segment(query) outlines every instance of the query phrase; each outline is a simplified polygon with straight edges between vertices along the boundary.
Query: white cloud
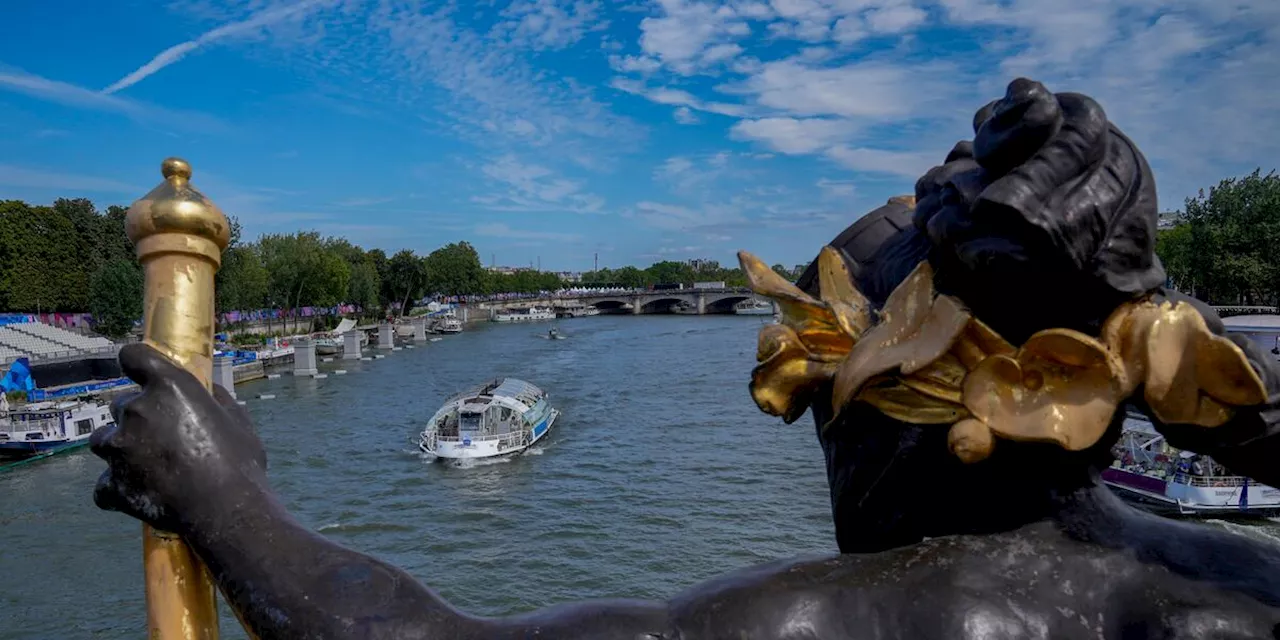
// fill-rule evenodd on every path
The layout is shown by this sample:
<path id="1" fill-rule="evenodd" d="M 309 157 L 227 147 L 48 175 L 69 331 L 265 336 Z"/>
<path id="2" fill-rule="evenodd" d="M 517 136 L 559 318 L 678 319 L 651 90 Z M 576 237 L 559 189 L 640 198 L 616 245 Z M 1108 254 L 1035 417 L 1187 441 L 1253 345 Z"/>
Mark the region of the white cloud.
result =
<path id="1" fill-rule="evenodd" d="M 815 185 L 824 192 L 827 196 L 832 197 L 848 198 L 854 195 L 856 189 L 854 181 L 840 180 L 834 180 L 823 178 L 817 181 Z"/>
<path id="2" fill-rule="evenodd" d="M 838 141 L 846 139 L 858 130 L 858 126 L 848 120 L 829 118 L 803 118 L 778 117 L 752 120 L 741 120 L 732 127 L 731 134 L 735 139 L 756 140 L 762 142 L 775 151 L 788 154 L 810 154 L 829 148 Z"/>
<path id="3" fill-rule="evenodd" d="M 513 239 L 528 240 L 575 241 L 581 238 L 581 234 L 575 234 L 530 230 L 514 229 L 503 223 L 490 223 L 478 225 L 472 231 L 480 236 Z"/>
<path id="4" fill-rule="evenodd" d="M 679 123 L 685 125 L 693 125 L 701 122 L 700 118 L 687 106 L 680 106 L 675 109 L 673 113 L 673 118 Z"/>
<path id="5" fill-rule="evenodd" d="M 869 11 L 865 18 L 867 25 L 876 32 L 887 34 L 897 34 L 919 26 L 925 22 L 927 15 L 923 10 L 909 5 L 897 5 L 895 6 L 881 7 Z"/>
<path id="6" fill-rule="evenodd" d="M 504 38 L 517 45 L 537 50 L 548 49 L 561 49 L 579 42 L 587 32 L 600 30 L 608 25 L 600 19 L 600 2 L 580 0 L 515 0 L 501 12 L 507 20 L 495 26 L 492 35 L 498 38 Z"/>
<path id="7" fill-rule="evenodd" d="M 201 113 L 168 109 L 113 95 L 107 95 L 78 86 L 45 78 L 18 70 L 0 67 L 0 90 L 5 90 L 68 106 L 121 114 L 143 125 L 218 132 L 228 129 L 226 124 L 211 116 Z"/>
<path id="8" fill-rule="evenodd" d="M 507 154 L 481 167 L 482 173 L 491 180 L 501 184 L 506 188 L 503 193 L 486 196 L 475 196 L 472 201 L 494 210 L 515 211 L 558 211 L 578 213 L 599 213 L 605 204 L 601 197 L 582 191 L 582 183 L 557 176 L 555 171 L 541 165 L 521 163 L 514 155 Z"/>
<path id="9" fill-rule="evenodd" d="M 636 203 L 632 216 L 637 217 L 650 226 L 660 229 L 674 231 L 686 231 L 710 228 L 730 224 L 739 224 L 747 220 L 736 206 L 721 204 L 711 204 L 695 207 L 646 201 Z"/>
<path id="10" fill-rule="evenodd" d="M 147 189 L 110 179 L 29 168 L 5 164 L 0 164 L 0 186 L 70 192 L 91 192 L 132 194 L 139 196 L 144 195 Z"/>
<path id="11" fill-rule="evenodd" d="M 680 106 L 699 111 L 729 116 L 744 116 L 748 111 L 740 105 L 718 102 L 705 102 L 695 97 L 687 91 L 662 87 L 649 87 L 642 83 L 626 78 L 615 78 L 610 82 L 612 87 L 630 94 L 642 96 L 656 103 L 673 106 Z"/>
<path id="12" fill-rule="evenodd" d="M 201 35 L 195 39 L 175 45 L 161 52 L 150 61 L 103 90 L 103 94 L 111 94 L 129 87 L 170 65 L 176 63 L 188 54 L 203 46 L 219 41 L 252 34 L 268 26 L 288 20 L 298 18 L 331 2 L 320 0 L 302 0 L 285 6 L 278 6 L 261 11 L 244 20 L 223 25 Z"/>
<path id="13" fill-rule="evenodd" d="M 946 156 L 931 152 L 909 152 L 864 148 L 855 148 L 844 145 L 838 145 L 828 150 L 826 155 L 840 164 L 852 170 L 867 173 L 877 173 L 900 176 L 912 182 L 933 166 L 941 163 Z"/>

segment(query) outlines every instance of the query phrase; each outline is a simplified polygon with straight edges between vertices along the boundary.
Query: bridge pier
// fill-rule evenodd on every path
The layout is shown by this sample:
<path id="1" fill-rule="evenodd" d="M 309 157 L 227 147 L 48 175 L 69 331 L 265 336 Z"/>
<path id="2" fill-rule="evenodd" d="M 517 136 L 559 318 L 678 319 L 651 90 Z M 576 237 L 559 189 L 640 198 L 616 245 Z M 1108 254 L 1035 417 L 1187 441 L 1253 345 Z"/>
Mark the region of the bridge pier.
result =
<path id="1" fill-rule="evenodd" d="M 343 338 L 343 359 L 353 359 L 357 360 L 361 357 L 360 330 L 353 329 L 341 335 Z"/>
<path id="2" fill-rule="evenodd" d="M 642 304 L 638 296 L 633 299 L 631 313 L 633 315 L 640 315 L 642 312 Z"/>
<path id="3" fill-rule="evenodd" d="M 378 331 L 377 348 L 380 350 L 392 350 L 394 347 L 394 324 L 385 322 L 379 325 Z"/>
<path id="4" fill-rule="evenodd" d="M 214 383 L 224 389 L 230 394 L 232 398 L 236 397 L 234 389 L 234 362 L 233 358 L 227 357 L 216 357 L 214 363 Z"/>
<path id="5" fill-rule="evenodd" d="M 706 315 L 706 301 L 705 294 L 699 292 L 696 297 L 696 307 L 698 315 Z"/>
<path id="6" fill-rule="evenodd" d="M 299 338 L 294 341 L 294 365 L 293 374 L 296 376 L 315 376 L 318 372 L 315 347 L 314 342 L 309 338 Z"/>

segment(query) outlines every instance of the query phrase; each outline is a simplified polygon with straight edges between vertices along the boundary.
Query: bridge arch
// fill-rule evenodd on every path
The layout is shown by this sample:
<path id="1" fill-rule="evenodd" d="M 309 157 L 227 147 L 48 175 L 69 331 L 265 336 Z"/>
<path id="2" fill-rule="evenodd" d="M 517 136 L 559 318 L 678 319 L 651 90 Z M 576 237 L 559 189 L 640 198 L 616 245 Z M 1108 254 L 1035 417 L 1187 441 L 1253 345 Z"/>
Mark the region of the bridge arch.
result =
<path id="1" fill-rule="evenodd" d="M 715 297 L 708 296 L 705 301 L 705 314 L 730 314 L 734 313 L 734 307 L 740 303 L 752 299 L 752 295 L 748 293 L 741 294 L 727 294 Z"/>
<path id="2" fill-rule="evenodd" d="M 614 313 L 631 313 L 628 305 L 630 301 L 620 298 L 597 299 L 588 304 L 598 309 L 603 313 L 607 314 Z"/>
<path id="3" fill-rule="evenodd" d="M 640 311 L 645 314 L 656 314 L 671 313 L 671 307 L 679 303 L 689 303 L 684 296 L 662 296 L 643 300 Z"/>

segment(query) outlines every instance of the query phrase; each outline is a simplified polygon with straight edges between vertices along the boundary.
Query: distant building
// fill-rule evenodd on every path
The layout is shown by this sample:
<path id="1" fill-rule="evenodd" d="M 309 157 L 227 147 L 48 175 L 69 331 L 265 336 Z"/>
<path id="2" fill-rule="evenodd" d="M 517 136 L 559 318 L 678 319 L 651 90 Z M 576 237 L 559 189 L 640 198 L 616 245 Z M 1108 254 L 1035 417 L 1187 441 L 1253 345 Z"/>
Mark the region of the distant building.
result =
<path id="1" fill-rule="evenodd" d="M 490 266 L 486 269 L 491 272 L 509 275 L 525 271 L 533 271 L 534 269 L 530 267 L 491 266 Z"/>
<path id="2" fill-rule="evenodd" d="M 1158 213 L 1157 226 L 1158 230 L 1170 229 L 1182 223 L 1182 212 L 1176 211 Z"/>
<path id="3" fill-rule="evenodd" d="M 582 281 L 582 272 L 562 271 L 555 274 L 563 281 L 570 283 L 577 283 Z"/>

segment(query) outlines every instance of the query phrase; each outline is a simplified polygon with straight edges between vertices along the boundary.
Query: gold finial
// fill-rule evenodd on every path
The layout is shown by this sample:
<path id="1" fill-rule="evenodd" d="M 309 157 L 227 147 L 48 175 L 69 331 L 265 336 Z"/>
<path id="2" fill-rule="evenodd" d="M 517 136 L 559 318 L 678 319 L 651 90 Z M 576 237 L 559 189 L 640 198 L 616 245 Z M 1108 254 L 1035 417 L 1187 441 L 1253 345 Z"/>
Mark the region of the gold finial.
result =
<path id="1" fill-rule="evenodd" d="M 162 174 L 166 180 L 175 176 L 185 180 L 190 180 L 192 173 L 190 164 L 181 158 L 173 157 L 165 159 L 162 163 Z"/>
<path id="2" fill-rule="evenodd" d="M 145 275 L 143 340 L 183 367 L 209 388 L 212 383 L 215 275 L 229 241 L 229 222 L 220 210 L 190 184 L 191 166 L 179 158 L 167 158 L 162 164 L 163 182 L 131 206 L 125 222 L 127 236 L 133 242 Z M 216 598 L 211 575 L 191 549 L 179 537 L 144 526 L 143 541 L 149 638 L 156 640 L 215 640 L 219 637 Z"/>
<path id="3" fill-rule="evenodd" d="M 182 253 L 197 253 L 219 266 L 222 252 L 230 242 L 230 225 L 225 215 L 190 183 L 192 172 L 190 164 L 181 158 L 171 157 L 163 161 L 160 169 L 165 181 L 132 205 L 126 218 L 126 233 L 137 248 L 139 260 L 145 260 L 145 256 L 158 252 L 178 251 Z"/>

